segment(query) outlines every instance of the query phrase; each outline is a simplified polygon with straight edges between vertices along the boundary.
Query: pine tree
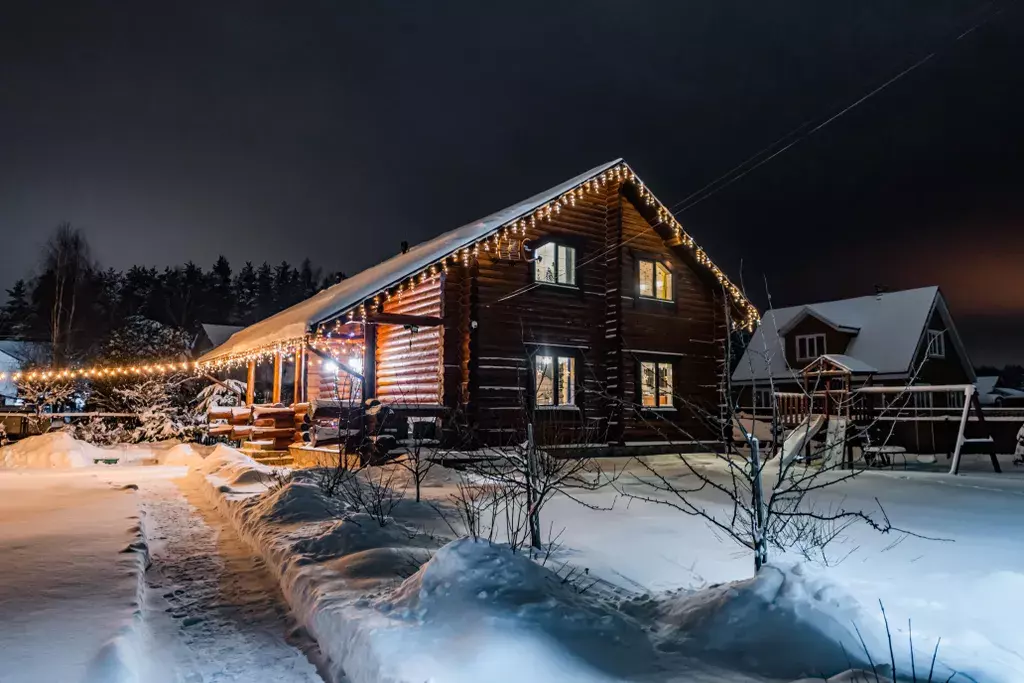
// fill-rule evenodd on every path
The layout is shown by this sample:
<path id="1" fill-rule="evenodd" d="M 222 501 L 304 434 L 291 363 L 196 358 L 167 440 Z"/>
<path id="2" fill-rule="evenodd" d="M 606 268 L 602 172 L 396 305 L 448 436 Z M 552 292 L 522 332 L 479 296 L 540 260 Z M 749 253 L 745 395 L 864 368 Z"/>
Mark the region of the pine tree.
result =
<path id="1" fill-rule="evenodd" d="M 298 288 L 300 292 L 301 299 L 303 300 L 312 296 L 319 290 L 320 273 L 319 269 L 314 270 L 309 258 L 305 258 L 300 267 L 298 278 Z"/>
<path id="2" fill-rule="evenodd" d="M 18 280 L 11 288 L 7 290 L 8 300 L 0 312 L 0 335 L 16 338 L 24 338 L 31 328 L 31 319 L 33 315 L 33 310 L 29 300 L 28 288 L 24 280 Z"/>
<path id="3" fill-rule="evenodd" d="M 252 262 L 246 262 L 234 280 L 235 321 L 246 326 L 255 322 L 256 292 L 256 275 Z"/>
<path id="4" fill-rule="evenodd" d="M 276 312 L 276 306 L 273 268 L 265 261 L 259 268 L 256 273 L 255 305 L 254 310 L 256 320 L 261 320 L 271 315 Z"/>
<path id="5" fill-rule="evenodd" d="M 221 324 L 228 323 L 232 318 L 234 306 L 234 298 L 232 284 L 232 273 L 230 265 L 225 256 L 220 255 L 209 273 L 207 314 L 209 319 L 201 322 L 211 322 Z"/>

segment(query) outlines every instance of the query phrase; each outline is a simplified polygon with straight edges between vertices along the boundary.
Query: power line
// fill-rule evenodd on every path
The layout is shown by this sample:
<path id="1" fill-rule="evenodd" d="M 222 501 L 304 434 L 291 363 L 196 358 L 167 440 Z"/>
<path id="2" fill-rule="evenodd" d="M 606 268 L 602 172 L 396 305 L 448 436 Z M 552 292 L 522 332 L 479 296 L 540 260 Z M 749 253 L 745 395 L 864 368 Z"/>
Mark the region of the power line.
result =
<path id="1" fill-rule="evenodd" d="M 810 125 L 813 119 L 808 119 L 715 179 L 668 208 L 669 212 L 676 216 L 709 198 L 785 152 L 810 136 L 824 128 L 924 65 L 945 48 L 939 48 L 928 54 L 812 128 L 765 157 L 760 158 L 781 143 L 798 134 Z M 620 242 L 599 252 L 592 257 L 576 264 L 575 271 L 652 230 L 664 221 L 658 220 L 655 224 Z M 950 45 L 959 41 L 1002 13 L 1000 9 L 987 15 L 952 40 Z M 486 306 L 498 305 L 544 284 L 535 282 L 518 289 Z M 680 204 L 685 204 L 682 208 L 675 210 Z"/>

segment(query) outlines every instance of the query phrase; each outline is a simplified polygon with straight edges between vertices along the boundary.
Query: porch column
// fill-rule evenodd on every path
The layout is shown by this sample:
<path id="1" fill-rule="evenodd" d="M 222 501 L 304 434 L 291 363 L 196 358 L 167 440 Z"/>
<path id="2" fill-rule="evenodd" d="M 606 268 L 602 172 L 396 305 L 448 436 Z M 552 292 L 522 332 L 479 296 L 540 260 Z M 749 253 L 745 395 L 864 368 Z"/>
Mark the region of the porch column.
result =
<path id="1" fill-rule="evenodd" d="M 296 350 L 294 358 L 295 364 L 293 403 L 300 403 L 304 401 L 306 370 L 306 350 L 304 344 Z"/>
<path id="2" fill-rule="evenodd" d="M 282 374 L 283 370 L 282 355 L 280 351 L 274 353 L 273 381 L 272 396 L 271 403 L 279 403 L 281 399 L 282 379 Z"/>
<path id="3" fill-rule="evenodd" d="M 247 378 L 246 383 L 246 405 L 253 405 L 256 379 L 256 363 L 252 359 L 248 364 Z"/>
<path id="4" fill-rule="evenodd" d="M 363 381 L 363 401 L 376 395 L 375 366 L 376 332 L 376 324 L 363 323 L 364 338 Z"/>

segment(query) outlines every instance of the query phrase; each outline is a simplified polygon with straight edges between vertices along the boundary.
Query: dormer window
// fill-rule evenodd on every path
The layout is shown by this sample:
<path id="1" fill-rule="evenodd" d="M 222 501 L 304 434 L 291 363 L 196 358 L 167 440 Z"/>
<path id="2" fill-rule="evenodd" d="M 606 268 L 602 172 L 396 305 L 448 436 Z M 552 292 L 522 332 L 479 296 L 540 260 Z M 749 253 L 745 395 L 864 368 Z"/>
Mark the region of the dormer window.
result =
<path id="1" fill-rule="evenodd" d="M 797 361 L 810 361 L 818 358 L 826 353 L 826 338 L 824 334 L 812 334 L 810 335 L 799 335 L 795 337 L 796 351 L 796 357 Z"/>
<path id="2" fill-rule="evenodd" d="M 555 242 L 548 242 L 535 250 L 534 273 L 534 282 L 572 286 L 576 286 L 576 248 Z"/>
<path id="3" fill-rule="evenodd" d="M 945 358 L 945 338 L 944 331 L 940 330 L 929 330 L 928 331 L 928 358 Z"/>
<path id="4" fill-rule="evenodd" d="M 642 259 L 638 259 L 638 290 L 640 298 L 650 298 L 662 301 L 674 301 L 673 282 L 673 274 L 666 265 L 657 261 Z"/>

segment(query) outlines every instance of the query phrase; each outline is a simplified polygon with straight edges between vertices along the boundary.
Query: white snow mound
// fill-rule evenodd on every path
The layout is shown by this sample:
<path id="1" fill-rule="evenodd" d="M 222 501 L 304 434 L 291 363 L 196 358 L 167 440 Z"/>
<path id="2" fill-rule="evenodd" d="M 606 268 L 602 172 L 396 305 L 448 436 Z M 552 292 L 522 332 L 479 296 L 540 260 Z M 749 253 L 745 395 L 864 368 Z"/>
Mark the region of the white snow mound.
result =
<path id="1" fill-rule="evenodd" d="M 119 457 L 119 453 L 114 450 L 103 449 L 75 439 L 68 433 L 59 431 L 26 438 L 0 450 L 3 466 L 9 468 L 48 469 L 68 469 L 94 466 L 94 459 Z"/>
<path id="2" fill-rule="evenodd" d="M 241 486 L 249 484 L 268 484 L 273 480 L 274 468 L 259 463 L 241 452 L 219 443 L 210 455 L 198 462 L 194 461 L 190 462 L 200 473 L 217 478 L 220 482 L 229 486 Z"/>
<path id="3" fill-rule="evenodd" d="M 555 574 L 522 554 L 512 552 L 508 547 L 466 537 L 445 545 L 416 573 L 409 578 L 392 594 L 378 603 L 378 608 L 392 616 L 463 635 L 484 622 L 502 630 L 530 633 L 543 641 L 556 643 L 569 654 L 610 675 L 635 675 L 654 659 L 650 641 L 639 625 L 608 605 L 579 593 Z"/>
<path id="4" fill-rule="evenodd" d="M 868 665 L 855 625 L 864 623 L 858 603 L 832 584 L 808 576 L 800 565 L 784 568 L 765 566 L 754 578 L 673 597 L 658 606 L 660 649 L 682 652 L 763 675 L 790 679 L 806 676 L 833 676 L 855 667 Z"/>

